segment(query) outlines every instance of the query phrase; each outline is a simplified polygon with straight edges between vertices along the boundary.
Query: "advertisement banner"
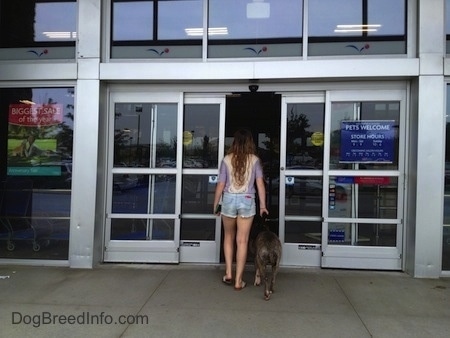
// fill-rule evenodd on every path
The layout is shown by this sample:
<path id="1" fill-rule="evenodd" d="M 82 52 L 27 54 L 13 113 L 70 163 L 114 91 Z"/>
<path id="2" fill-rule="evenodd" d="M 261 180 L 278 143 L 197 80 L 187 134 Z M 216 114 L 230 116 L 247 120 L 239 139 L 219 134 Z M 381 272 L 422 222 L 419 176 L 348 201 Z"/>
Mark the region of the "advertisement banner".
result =
<path id="1" fill-rule="evenodd" d="M 394 159 L 395 122 L 396 121 L 366 120 L 361 120 L 359 121 L 341 121 L 341 136 L 340 159 L 340 163 L 392 163 Z"/>
<path id="2" fill-rule="evenodd" d="M 9 108 L 8 143 L 8 159 L 7 174 L 10 176 L 57 176 L 61 175 L 61 157 L 57 152 L 57 141 L 56 136 L 63 121 L 63 106 L 60 104 L 10 104 Z"/>
<path id="3" fill-rule="evenodd" d="M 40 127 L 51 126 L 60 124 L 63 120 L 63 108 L 61 104 L 45 104 L 47 105 L 35 104 L 32 105 L 28 104 L 11 104 L 9 107 L 9 123 L 14 125 L 23 126 L 36 127 Z"/>

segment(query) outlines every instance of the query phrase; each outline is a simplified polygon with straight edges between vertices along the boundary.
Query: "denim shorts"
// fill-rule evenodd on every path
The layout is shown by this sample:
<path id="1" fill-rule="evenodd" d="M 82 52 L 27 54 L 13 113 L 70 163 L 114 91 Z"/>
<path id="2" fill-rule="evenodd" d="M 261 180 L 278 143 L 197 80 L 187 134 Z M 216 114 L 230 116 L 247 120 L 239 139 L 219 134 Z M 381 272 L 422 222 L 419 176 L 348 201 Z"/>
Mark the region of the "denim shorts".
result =
<path id="1" fill-rule="evenodd" d="M 228 217 L 232 218 L 236 218 L 238 215 L 245 218 L 251 217 L 255 215 L 256 213 L 255 194 L 244 194 L 224 193 L 222 197 L 222 207 L 221 214 Z"/>

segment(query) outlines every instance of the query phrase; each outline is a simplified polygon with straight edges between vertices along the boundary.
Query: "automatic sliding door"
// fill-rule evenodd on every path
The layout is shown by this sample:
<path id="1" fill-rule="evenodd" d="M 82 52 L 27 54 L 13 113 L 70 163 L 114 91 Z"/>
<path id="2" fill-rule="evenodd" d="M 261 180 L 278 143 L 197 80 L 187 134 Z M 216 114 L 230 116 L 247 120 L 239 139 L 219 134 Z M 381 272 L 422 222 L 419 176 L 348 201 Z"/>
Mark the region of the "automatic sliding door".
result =
<path id="1" fill-rule="evenodd" d="M 322 234 L 328 234 L 322 237 L 322 267 L 370 269 L 401 270 L 403 228 L 402 217 L 403 213 L 404 141 L 404 108 L 405 104 L 404 91 L 388 91 L 357 93 L 330 93 L 329 110 L 326 133 L 329 137 L 325 155 L 323 209 L 324 221 Z"/>
<path id="2" fill-rule="evenodd" d="M 159 95 L 152 100 L 152 94 L 114 93 L 111 97 L 110 109 L 112 113 L 110 125 L 109 142 L 110 146 L 108 171 L 107 226 L 105 237 L 105 261 L 124 262 L 158 262 L 175 263 L 179 261 L 179 228 L 180 190 L 179 186 L 180 176 L 180 158 L 178 146 L 181 133 L 178 122 L 180 113 L 179 104 L 180 95 Z"/>
<path id="3" fill-rule="evenodd" d="M 219 157 L 223 156 L 223 126 L 224 104 L 224 96 L 220 97 L 185 98 L 184 111 L 183 140 L 183 159 L 182 182 L 181 211 L 180 252 L 180 262 L 215 263 L 219 261 L 221 224 L 220 217 L 216 217 L 213 213 L 213 204 L 218 172 Z"/>
<path id="4" fill-rule="evenodd" d="M 322 179 L 323 171 L 325 102 L 324 95 L 316 94 L 299 97 L 283 97 L 282 124 L 282 141 L 280 180 L 280 209 L 280 230 L 280 238 L 283 244 L 283 254 L 282 263 L 286 265 L 309 266 L 320 266 L 322 231 Z"/>

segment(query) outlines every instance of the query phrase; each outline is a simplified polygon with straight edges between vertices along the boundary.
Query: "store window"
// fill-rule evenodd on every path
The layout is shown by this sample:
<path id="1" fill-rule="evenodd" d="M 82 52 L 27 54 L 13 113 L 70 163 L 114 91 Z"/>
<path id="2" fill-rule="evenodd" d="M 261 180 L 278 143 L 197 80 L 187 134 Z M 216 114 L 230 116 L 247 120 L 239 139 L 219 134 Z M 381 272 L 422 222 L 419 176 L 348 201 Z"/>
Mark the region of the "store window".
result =
<path id="1" fill-rule="evenodd" d="M 72 164 L 74 103 L 74 87 L 62 88 L 12 88 L 0 89 L 0 104 L 1 110 L 0 139 L 0 258 L 68 260 Z"/>
<path id="2" fill-rule="evenodd" d="M 308 17 L 309 29 L 308 56 L 343 55 L 406 54 L 406 0 L 400 0 L 310 0 Z"/>
<path id="3" fill-rule="evenodd" d="M 112 0 L 112 15 L 111 58 L 201 58 L 201 46 L 203 31 L 203 0 L 149 0 L 140 1 Z"/>
<path id="4" fill-rule="evenodd" d="M 306 7 L 303 0 L 174 0 L 112 0 L 111 13 L 111 58 L 209 58 L 237 58 L 298 57 L 303 55 L 303 43 L 307 37 L 307 56 L 356 55 L 397 55 L 406 53 L 407 19 L 407 0 L 309 0 Z M 308 32 L 302 31 L 306 17 L 308 24 Z M 207 44 L 206 49 L 201 48 L 205 40 Z"/>
<path id="5" fill-rule="evenodd" d="M 442 264 L 442 270 L 450 271 L 450 85 L 447 85 L 447 95 L 446 118 L 446 136 L 445 159 L 445 169 L 444 176 L 445 174 L 444 197 L 444 213 L 443 217 L 444 221 L 443 229 Z"/>
<path id="6" fill-rule="evenodd" d="M 208 57 L 213 58 L 236 57 L 265 57 L 288 56 L 300 56 L 302 51 L 303 0 L 258 1 L 242 0 L 230 0 L 226 1 L 216 0 L 209 0 L 208 34 Z"/>
<path id="7" fill-rule="evenodd" d="M 30 0 L 26 1 L 8 0 L 0 0 L 0 60 L 38 60 L 61 59 L 75 59 L 75 43 L 77 35 L 77 4 L 76 0 Z"/>
<path id="8" fill-rule="evenodd" d="M 445 24 L 446 44 L 446 53 L 449 54 L 450 54 L 450 0 L 445 0 Z"/>

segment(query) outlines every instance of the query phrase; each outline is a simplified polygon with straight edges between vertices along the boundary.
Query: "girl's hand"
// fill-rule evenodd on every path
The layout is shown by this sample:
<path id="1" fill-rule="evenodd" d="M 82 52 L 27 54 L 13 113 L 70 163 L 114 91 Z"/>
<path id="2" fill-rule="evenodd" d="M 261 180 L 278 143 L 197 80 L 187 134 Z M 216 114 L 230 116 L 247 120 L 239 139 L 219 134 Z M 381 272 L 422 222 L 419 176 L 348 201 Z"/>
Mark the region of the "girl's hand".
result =
<path id="1" fill-rule="evenodd" d="M 265 216 L 263 215 L 266 215 L 266 218 L 269 213 L 267 209 L 268 208 L 260 208 L 260 216 L 264 218 Z"/>
<path id="2" fill-rule="evenodd" d="M 221 211 L 221 204 L 217 204 L 215 208 L 213 213 L 216 215 L 220 215 Z"/>

